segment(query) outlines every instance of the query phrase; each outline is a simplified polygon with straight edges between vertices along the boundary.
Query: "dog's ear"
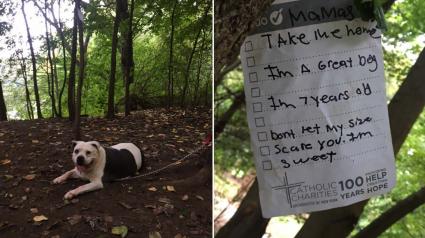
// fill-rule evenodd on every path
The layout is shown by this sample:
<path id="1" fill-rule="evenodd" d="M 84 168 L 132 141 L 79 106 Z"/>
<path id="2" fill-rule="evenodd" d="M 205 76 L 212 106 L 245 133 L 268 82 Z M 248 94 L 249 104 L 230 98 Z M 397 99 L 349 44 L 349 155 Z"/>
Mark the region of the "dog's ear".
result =
<path id="1" fill-rule="evenodd" d="M 76 148 L 75 147 L 78 143 L 78 141 L 72 140 L 72 149 Z"/>
<path id="2" fill-rule="evenodd" d="M 92 141 L 91 143 L 90 141 L 90 145 L 94 146 L 98 151 L 100 147 L 100 143 L 96 141 Z"/>

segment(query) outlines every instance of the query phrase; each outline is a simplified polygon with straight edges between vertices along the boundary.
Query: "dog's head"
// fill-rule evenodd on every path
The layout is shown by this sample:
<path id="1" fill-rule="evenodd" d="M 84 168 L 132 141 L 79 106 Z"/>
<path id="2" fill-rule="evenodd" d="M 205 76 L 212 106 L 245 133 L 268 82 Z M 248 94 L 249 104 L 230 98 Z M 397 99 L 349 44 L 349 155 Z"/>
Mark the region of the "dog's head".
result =
<path id="1" fill-rule="evenodd" d="M 99 157 L 99 155 L 100 143 L 96 141 L 87 142 L 81 141 L 73 141 L 72 144 L 72 148 L 73 150 L 72 155 L 72 159 L 75 165 L 75 166 L 79 172 L 87 172 L 91 170 L 93 166 L 97 161 Z"/>

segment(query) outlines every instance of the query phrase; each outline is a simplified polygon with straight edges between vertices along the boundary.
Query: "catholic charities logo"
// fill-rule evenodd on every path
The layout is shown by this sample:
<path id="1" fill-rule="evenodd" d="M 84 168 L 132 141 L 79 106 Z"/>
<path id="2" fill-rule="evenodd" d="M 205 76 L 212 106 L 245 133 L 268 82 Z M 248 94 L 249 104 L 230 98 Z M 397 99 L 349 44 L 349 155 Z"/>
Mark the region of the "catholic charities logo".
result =
<path id="1" fill-rule="evenodd" d="M 292 209 L 293 205 L 292 207 L 292 201 L 290 191 L 291 189 L 296 188 L 302 186 L 302 184 L 305 182 L 301 182 L 290 184 L 288 180 L 288 177 L 285 171 L 285 174 L 283 178 L 283 185 L 272 187 L 270 187 L 274 190 L 285 190 L 287 199 L 287 203 L 289 204 Z"/>

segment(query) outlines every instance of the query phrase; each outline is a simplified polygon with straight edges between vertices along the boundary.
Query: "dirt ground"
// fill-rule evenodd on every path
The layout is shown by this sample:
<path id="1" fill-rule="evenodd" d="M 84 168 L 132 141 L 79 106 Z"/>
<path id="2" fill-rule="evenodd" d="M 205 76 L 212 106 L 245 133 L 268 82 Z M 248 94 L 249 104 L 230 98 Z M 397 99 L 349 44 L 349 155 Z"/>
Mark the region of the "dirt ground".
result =
<path id="1" fill-rule="evenodd" d="M 27 121 L 0 122 L 0 237 L 55 237 L 120 237 L 111 233 L 114 227 L 121 227 L 125 234 L 125 226 L 128 231 L 125 237 L 173 238 L 194 237 L 212 237 L 212 180 L 201 187 L 174 187 L 175 191 L 168 191 L 166 182 L 181 180 L 192 176 L 200 170 L 202 165 L 199 153 L 178 164 L 150 176 L 106 184 L 103 189 L 81 195 L 70 201 L 62 199 L 66 192 L 86 183 L 80 180 L 69 180 L 59 185 L 50 184 L 52 180 L 74 167 L 71 158 L 71 142 L 73 138 L 72 125 L 67 118 L 59 119 L 55 118 Z M 182 111 L 149 110 L 134 113 L 127 118 L 120 114 L 113 122 L 102 118 L 82 117 L 82 135 L 84 141 L 98 140 L 102 146 L 108 146 L 123 142 L 131 142 L 137 144 L 143 151 L 146 157 L 146 164 L 138 173 L 143 174 L 163 167 L 183 157 L 202 144 L 211 133 L 211 109 L 199 108 Z M 44 216 L 49 220 L 34 221 L 35 216 Z M 151 191 L 153 182 L 157 191 Z"/>

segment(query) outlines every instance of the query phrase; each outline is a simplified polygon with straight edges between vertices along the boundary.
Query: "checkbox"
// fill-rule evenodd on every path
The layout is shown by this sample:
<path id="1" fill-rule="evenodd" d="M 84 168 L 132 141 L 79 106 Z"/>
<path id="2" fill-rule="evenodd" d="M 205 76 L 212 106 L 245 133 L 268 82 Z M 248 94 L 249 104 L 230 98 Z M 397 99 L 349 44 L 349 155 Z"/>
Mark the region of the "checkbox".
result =
<path id="1" fill-rule="evenodd" d="M 272 164 L 270 160 L 266 161 L 264 161 L 262 162 L 263 166 L 263 170 L 272 170 Z"/>
<path id="2" fill-rule="evenodd" d="M 247 57 L 247 66 L 250 67 L 254 67 L 255 65 L 255 61 L 254 57 Z"/>
<path id="3" fill-rule="evenodd" d="M 267 133 L 265 132 L 259 132 L 257 133 L 258 137 L 258 140 L 261 141 L 266 141 L 268 140 Z"/>
<path id="4" fill-rule="evenodd" d="M 265 156 L 270 155 L 270 151 L 269 146 L 262 146 L 264 147 L 260 147 L 260 152 L 262 156 Z"/>
<path id="5" fill-rule="evenodd" d="M 256 112 L 262 112 L 262 103 L 260 102 L 256 103 L 253 103 L 253 111 Z"/>
<path id="6" fill-rule="evenodd" d="M 249 78 L 251 83 L 258 82 L 258 80 L 257 73 L 255 72 L 253 73 L 249 73 Z"/>
<path id="7" fill-rule="evenodd" d="M 262 96 L 261 95 L 260 90 L 260 88 L 256 87 L 257 88 L 252 88 L 251 91 L 251 95 L 253 98 L 258 97 Z"/>
<path id="8" fill-rule="evenodd" d="M 255 123 L 256 127 L 264 127 L 265 125 L 264 118 L 262 117 L 258 117 L 260 118 L 255 118 Z"/>
<path id="9" fill-rule="evenodd" d="M 251 41 L 247 41 L 246 43 L 245 41 L 245 52 L 248 52 L 253 50 L 252 42 Z"/>

